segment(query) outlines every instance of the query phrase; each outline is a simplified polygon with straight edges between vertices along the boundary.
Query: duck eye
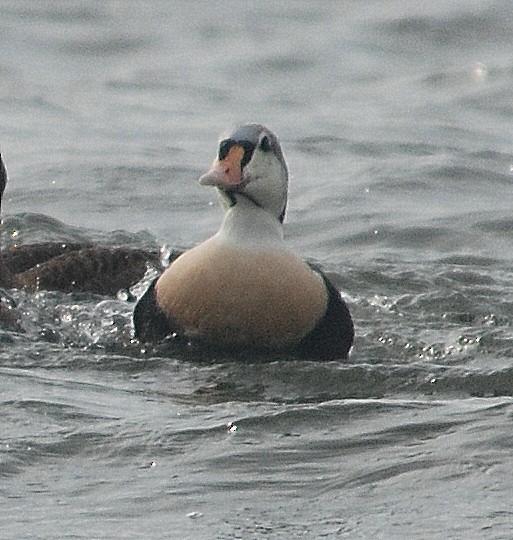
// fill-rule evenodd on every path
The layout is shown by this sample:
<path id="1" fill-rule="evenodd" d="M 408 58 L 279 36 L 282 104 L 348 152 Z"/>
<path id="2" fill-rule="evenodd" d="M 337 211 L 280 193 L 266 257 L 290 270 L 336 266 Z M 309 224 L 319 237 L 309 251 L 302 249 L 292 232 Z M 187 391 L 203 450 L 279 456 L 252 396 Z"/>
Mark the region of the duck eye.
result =
<path id="1" fill-rule="evenodd" d="M 264 152 L 269 152 L 271 149 L 271 144 L 269 139 L 268 136 L 263 136 L 260 142 L 260 146 L 259 144 L 260 149 Z"/>

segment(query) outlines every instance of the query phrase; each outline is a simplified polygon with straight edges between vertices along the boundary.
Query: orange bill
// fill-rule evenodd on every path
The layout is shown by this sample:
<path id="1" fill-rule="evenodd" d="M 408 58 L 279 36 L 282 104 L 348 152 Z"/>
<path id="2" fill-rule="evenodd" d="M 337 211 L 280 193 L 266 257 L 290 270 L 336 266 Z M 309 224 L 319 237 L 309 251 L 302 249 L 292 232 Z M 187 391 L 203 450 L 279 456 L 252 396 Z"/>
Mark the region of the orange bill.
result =
<path id="1" fill-rule="evenodd" d="M 242 184 L 242 169 L 241 164 L 244 154 L 244 148 L 238 145 L 234 145 L 230 149 L 226 157 L 222 160 L 216 159 L 212 165 L 209 171 L 200 177 L 199 182 L 203 185 L 210 185 L 223 188 L 235 187 Z"/>

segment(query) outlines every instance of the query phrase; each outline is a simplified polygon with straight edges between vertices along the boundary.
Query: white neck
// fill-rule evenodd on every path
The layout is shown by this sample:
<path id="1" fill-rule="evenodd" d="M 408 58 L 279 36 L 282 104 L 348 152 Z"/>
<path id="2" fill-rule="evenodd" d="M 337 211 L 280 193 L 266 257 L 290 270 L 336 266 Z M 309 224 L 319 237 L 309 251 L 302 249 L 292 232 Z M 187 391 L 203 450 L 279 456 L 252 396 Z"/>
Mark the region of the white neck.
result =
<path id="1" fill-rule="evenodd" d="M 236 204 L 229 208 L 225 213 L 220 229 L 215 237 L 224 243 L 248 249 L 278 249 L 283 250 L 285 246 L 283 236 L 283 227 L 281 223 L 268 212 L 259 207 L 243 196 L 238 196 Z"/>

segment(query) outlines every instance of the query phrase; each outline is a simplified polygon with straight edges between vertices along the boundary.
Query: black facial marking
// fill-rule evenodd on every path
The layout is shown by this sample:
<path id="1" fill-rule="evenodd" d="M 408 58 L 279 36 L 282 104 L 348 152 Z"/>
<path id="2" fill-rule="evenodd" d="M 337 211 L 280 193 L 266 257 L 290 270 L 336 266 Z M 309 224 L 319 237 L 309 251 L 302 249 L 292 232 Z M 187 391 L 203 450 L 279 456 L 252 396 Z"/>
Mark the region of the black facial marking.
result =
<path id="1" fill-rule="evenodd" d="M 220 142 L 219 147 L 218 159 L 220 161 L 224 160 L 227 156 L 231 148 L 236 145 L 241 147 L 244 149 L 244 153 L 243 157 L 241 161 L 241 169 L 250 161 L 256 146 L 255 144 L 249 141 L 237 141 L 233 139 L 225 139 Z"/>
<path id="2" fill-rule="evenodd" d="M 231 148 L 235 143 L 236 142 L 232 139 L 226 139 L 222 141 L 221 141 L 219 145 L 219 150 L 218 157 L 219 161 L 221 161 L 226 158 Z"/>
<path id="3" fill-rule="evenodd" d="M 225 190 L 224 192 L 227 199 L 229 200 L 230 206 L 231 207 L 235 206 L 235 205 L 237 201 L 235 193 L 232 192 L 228 190 Z"/>

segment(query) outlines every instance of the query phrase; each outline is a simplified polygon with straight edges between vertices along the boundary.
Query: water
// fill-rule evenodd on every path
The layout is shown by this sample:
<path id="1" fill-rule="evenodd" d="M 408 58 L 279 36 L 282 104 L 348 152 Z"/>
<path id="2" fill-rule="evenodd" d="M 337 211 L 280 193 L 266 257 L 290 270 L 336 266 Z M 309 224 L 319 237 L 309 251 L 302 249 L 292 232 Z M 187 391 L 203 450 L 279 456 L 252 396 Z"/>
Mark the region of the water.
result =
<path id="1" fill-rule="evenodd" d="M 270 538 L 500 539 L 512 537 L 513 315 L 513 144 L 511 123 L 513 114 L 513 9 L 509 0 L 269 2 L 42 2 L 3 0 L 0 4 L 0 146 L 11 178 L 3 207 L 2 243 L 59 240 L 187 248 L 213 233 L 221 218 L 213 193 L 195 182 L 213 159 L 218 134 L 235 123 L 258 120 L 278 132 L 293 175 L 286 229 L 287 241 L 301 254 L 321 264 L 344 292 L 355 320 L 357 337 L 350 361 L 321 363 L 278 358 L 270 362 L 230 358 L 207 363 L 195 354 L 142 350 L 130 342 L 131 304 L 120 298 L 8 291 L 21 308 L 26 333 L 0 332 L 1 433 L 0 438 L 0 538 L 135 538 L 247 539 Z"/>

